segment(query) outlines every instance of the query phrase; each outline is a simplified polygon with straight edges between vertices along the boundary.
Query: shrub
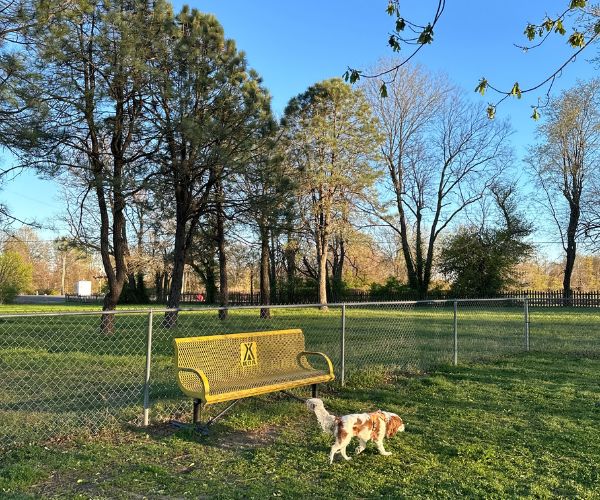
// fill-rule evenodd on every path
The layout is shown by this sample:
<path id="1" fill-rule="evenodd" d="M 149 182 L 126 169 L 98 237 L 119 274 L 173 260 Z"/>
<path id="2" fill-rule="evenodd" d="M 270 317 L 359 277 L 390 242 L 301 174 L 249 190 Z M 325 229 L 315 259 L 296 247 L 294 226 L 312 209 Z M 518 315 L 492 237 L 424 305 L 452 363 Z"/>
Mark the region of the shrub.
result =
<path id="1" fill-rule="evenodd" d="M 17 295 L 31 285 L 33 270 L 31 265 L 25 262 L 23 258 L 17 252 L 7 251 L 0 255 L 0 303 L 12 303 Z"/>
<path id="2" fill-rule="evenodd" d="M 410 294 L 411 291 L 407 284 L 401 283 L 395 276 L 390 276 L 383 285 L 375 283 L 372 283 L 370 287 L 370 293 L 376 298 L 387 298 L 393 296 L 397 296 Z"/>

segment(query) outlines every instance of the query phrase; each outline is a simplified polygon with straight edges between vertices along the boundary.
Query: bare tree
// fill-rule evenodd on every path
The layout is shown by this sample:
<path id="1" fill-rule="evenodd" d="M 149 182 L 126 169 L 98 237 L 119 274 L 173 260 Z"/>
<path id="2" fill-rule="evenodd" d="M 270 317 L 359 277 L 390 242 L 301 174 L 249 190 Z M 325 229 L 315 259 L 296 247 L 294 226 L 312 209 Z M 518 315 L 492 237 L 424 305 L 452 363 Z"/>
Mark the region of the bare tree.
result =
<path id="1" fill-rule="evenodd" d="M 569 300 L 572 294 L 571 280 L 576 258 L 578 239 L 584 235 L 587 227 L 588 235 L 593 233 L 598 224 L 596 202 L 593 201 L 594 191 L 594 184 L 600 172 L 600 79 L 595 79 L 587 83 L 581 83 L 552 100 L 551 104 L 548 108 L 546 121 L 540 125 L 538 131 L 540 140 L 538 144 L 531 148 L 528 160 L 542 196 L 540 201 L 549 213 L 560 236 L 565 256 L 565 264 L 563 280 L 563 297 Z M 588 225 L 582 224 L 585 219 Z"/>
<path id="2" fill-rule="evenodd" d="M 381 97 L 377 83 L 373 80 L 366 82 L 365 89 L 376 114 L 385 137 L 381 150 L 388 173 L 383 185 L 383 191 L 389 193 L 384 202 L 393 207 L 392 214 L 379 207 L 371 207 L 371 214 L 388 224 L 400 237 L 410 287 L 424 297 L 429 287 L 438 237 L 466 208 L 481 199 L 510 156 L 507 140 L 510 130 L 508 124 L 488 120 L 480 107 L 469 102 L 461 91 L 453 86 L 443 77 L 432 75 L 418 67 L 404 66 L 398 69 L 399 75 L 388 87 L 388 97 Z"/>

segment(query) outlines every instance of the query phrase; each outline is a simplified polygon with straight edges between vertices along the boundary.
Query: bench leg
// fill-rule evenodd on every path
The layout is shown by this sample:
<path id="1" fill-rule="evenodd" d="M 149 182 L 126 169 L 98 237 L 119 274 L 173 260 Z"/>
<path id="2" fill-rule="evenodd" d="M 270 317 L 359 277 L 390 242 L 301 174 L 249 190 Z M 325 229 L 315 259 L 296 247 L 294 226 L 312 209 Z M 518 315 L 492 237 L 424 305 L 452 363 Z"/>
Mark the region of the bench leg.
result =
<path id="1" fill-rule="evenodd" d="M 239 399 L 235 400 L 233 400 L 229 405 L 218 414 L 207 421 L 206 426 L 207 428 L 220 419 L 235 405 L 241 400 Z"/>
<path id="2" fill-rule="evenodd" d="M 318 397 L 318 384 L 312 384 L 312 398 L 314 398 Z"/>
<path id="3" fill-rule="evenodd" d="M 192 415 L 193 427 L 199 427 L 201 414 L 203 405 L 201 400 L 197 399 L 193 399 L 193 411 Z M 177 428 L 184 428 L 189 427 L 189 425 L 179 421 L 175 420 L 171 420 L 170 424 Z"/>
<path id="4" fill-rule="evenodd" d="M 194 399 L 193 402 L 193 424 L 198 424 L 198 423 L 200 419 L 201 407 L 201 401 L 198 399 Z"/>

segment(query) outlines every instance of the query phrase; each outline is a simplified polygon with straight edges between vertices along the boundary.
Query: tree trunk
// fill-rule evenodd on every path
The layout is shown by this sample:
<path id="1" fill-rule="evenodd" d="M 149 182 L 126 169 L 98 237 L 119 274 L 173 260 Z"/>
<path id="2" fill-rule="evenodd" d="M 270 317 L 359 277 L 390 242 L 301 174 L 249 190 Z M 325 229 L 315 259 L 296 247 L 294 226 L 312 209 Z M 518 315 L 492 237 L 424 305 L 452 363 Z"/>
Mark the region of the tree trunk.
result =
<path id="1" fill-rule="evenodd" d="M 277 257 L 276 253 L 277 247 L 277 243 L 274 232 L 273 230 L 270 230 L 270 242 L 269 255 L 270 263 L 269 276 L 270 298 L 270 303 L 273 304 L 278 302 L 278 296 L 281 295 L 279 291 L 279 287 L 277 277 L 277 270 L 276 266 L 277 262 Z"/>
<path id="2" fill-rule="evenodd" d="M 110 313 L 106 314 L 102 314 L 101 323 L 101 330 L 103 334 L 107 335 L 111 335 L 114 333 L 115 323 L 115 314 L 109 312 L 116 310 L 116 308 L 121 291 L 116 288 L 112 288 L 105 296 L 103 300 L 103 306 L 102 310 Z"/>
<path id="3" fill-rule="evenodd" d="M 167 272 L 163 273 L 162 294 L 162 303 L 166 303 L 167 298 L 166 295 L 166 291 L 169 290 L 170 286 L 170 278 L 169 274 Z"/>
<path id="4" fill-rule="evenodd" d="M 398 215 L 400 227 L 399 235 L 400 235 L 402 251 L 404 258 L 407 274 L 409 287 L 416 291 L 419 287 L 419 283 L 410 248 L 408 229 L 404 207 L 404 179 L 403 181 L 404 169 L 400 163 L 397 168 L 394 162 L 391 158 L 388 162 L 388 168 L 392 181 L 396 198 L 396 206 L 398 211 Z"/>
<path id="5" fill-rule="evenodd" d="M 65 288 L 66 268 L 66 251 L 64 254 L 63 252 L 62 263 L 61 285 L 61 295 L 65 295 Z"/>
<path id="6" fill-rule="evenodd" d="M 215 273 L 214 264 L 212 260 L 207 262 L 206 266 L 205 279 L 206 303 L 211 304 L 215 304 L 216 302 L 217 292 L 218 288 L 216 284 L 216 277 Z"/>
<path id="7" fill-rule="evenodd" d="M 108 290 L 103 302 L 103 311 L 112 311 L 116 308 L 126 277 L 126 264 L 122 253 L 125 222 L 123 213 L 124 201 L 115 191 L 115 200 L 113 206 L 113 254 L 111 254 L 109 243 L 109 218 L 103 181 L 102 169 L 100 165 L 100 174 L 96 173 L 96 192 L 98 200 L 101 223 L 100 232 L 100 251 L 104 269 L 107 276 Z M 102 315 L 100 328 L 103 334 L 111 336 L 114 332 L 114 314 Z M 114 257 L 114 268 L 113 263 L 112 257 Z"/>
<path id="8" fill-rule="evenodd" d="M 133 303 L 137 303 L 138 301 L 137 287 L 135 273 L 128 271 L 126 279 L 127 286 L 126 291 L 126 295 L 124 298 L 125 302 L 130 303 L 133 299 Z"/>
<path id="9" fill-rule="evenodd" d="M 269 248 L 269 228 L 263 223 L 260 228 L 261 242 L 260 269 L 260 291 L 261 305 L 270 305 L 270 264 L 269 260 L 270 255 Z M 260 308 L 260 317 L 264 319 L 270 318 L 270 308 Z"/>
<path id="10" fill-rule="evenodd" d="M 567 245 L 565 249 L 566 253 L 566 258 L 563 282 L 563 292 L 564 306 L 572 306 L 572 296 L 571 281 L 575 263 L 577 247 L 576 238 L 577 226 L 578 228 L 580 211 L 578 205 L 574 203 L 570 203 L 570 214 L 569 223 L 567 229 Z"/>
<path id="11" fill-rule="evenodd" d="M 178 210 L 175 235 L 174 248 L 174 258 L 171 283 L 167 304 L 167 308 L 172 309 L 178 309 L 180 304 L 186 253 L 186 227 L 185 218 L 180 216 L 180 211 Z M 177 311 L 165 312 L 164 326 L 167 328 L 175 327 L 177 323 Z"/>
<path id="12" fill-rule="evenodd" d="M 332 264 L 332 295 L 334 302 L 340 302 L 342 298 L 343 286 L 343 271 L 345 260 L 345 255 L 346 251 L 345 246 L 345 242 L 343 238 L 338 238 L 338 244 L 336 249 L 334 246 L 334 252 Z"/>
<path id="13" fill-rule="evenodd" d="M 157 271 L 156 270 L 154 278 L 155 288 L 156 302 L 158 303 L 162 303 L 163 301 L 163 274 Z"/>
<path id="14" fill-rule="evenodd" d="M 217 223 L 216 232 L 217 246 L 219 265 L 220 299 L 219 304 L 223 309 L 219 309 L 219 319 L 223 320 L 228 317 L 228 311 L 227 307 L 229 303 L 229 297 L 227 273 L 227 260 L 225 244 L 225 216 L 222 202 L 223 198 L 223 192 L 222 185 L 219 180 L 217 187 L 216 218 Z"/>
<path id="15" fill-rule="evenodd" d="M 327 251 L 326 247 L 319 252 L 318 259 L 318 295 L 319 303 L 322 305 L 321 310 L 325 311 L 328 310 L 327 303 Z"/>
<path id="16" fill-rule="evenodd" d="M 287 295 L 287 302 L 291 304 L 295 302 L 295 289 L 296 267 L 297 243 L 292 239 L 291 231 L 288 233 L 286 246 L 284 252 L 286 265 Z"/>

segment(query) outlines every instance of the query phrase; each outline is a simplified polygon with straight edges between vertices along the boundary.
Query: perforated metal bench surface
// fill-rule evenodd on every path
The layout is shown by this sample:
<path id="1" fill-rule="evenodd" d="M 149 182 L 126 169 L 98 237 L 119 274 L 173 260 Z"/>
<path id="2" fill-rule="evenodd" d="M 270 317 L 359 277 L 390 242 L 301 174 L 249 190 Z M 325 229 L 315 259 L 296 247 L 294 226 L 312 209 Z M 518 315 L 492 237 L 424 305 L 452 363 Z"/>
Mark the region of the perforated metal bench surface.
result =
<path id="1" fill-rule="evenodd" d="M 184 394 L 205 404 L 211 404 L 304 386 L 328 382 L 334 379 L 333 366 L 330 359 L 324 353 L 306 351 L 304 335 L 301 329 L 280 330 L 174 339 L 175 349 L 175 360 L 178 384 Z M 326 368 L 320 369 L 314 368 L 308 360 L 319 357 Z"/>

